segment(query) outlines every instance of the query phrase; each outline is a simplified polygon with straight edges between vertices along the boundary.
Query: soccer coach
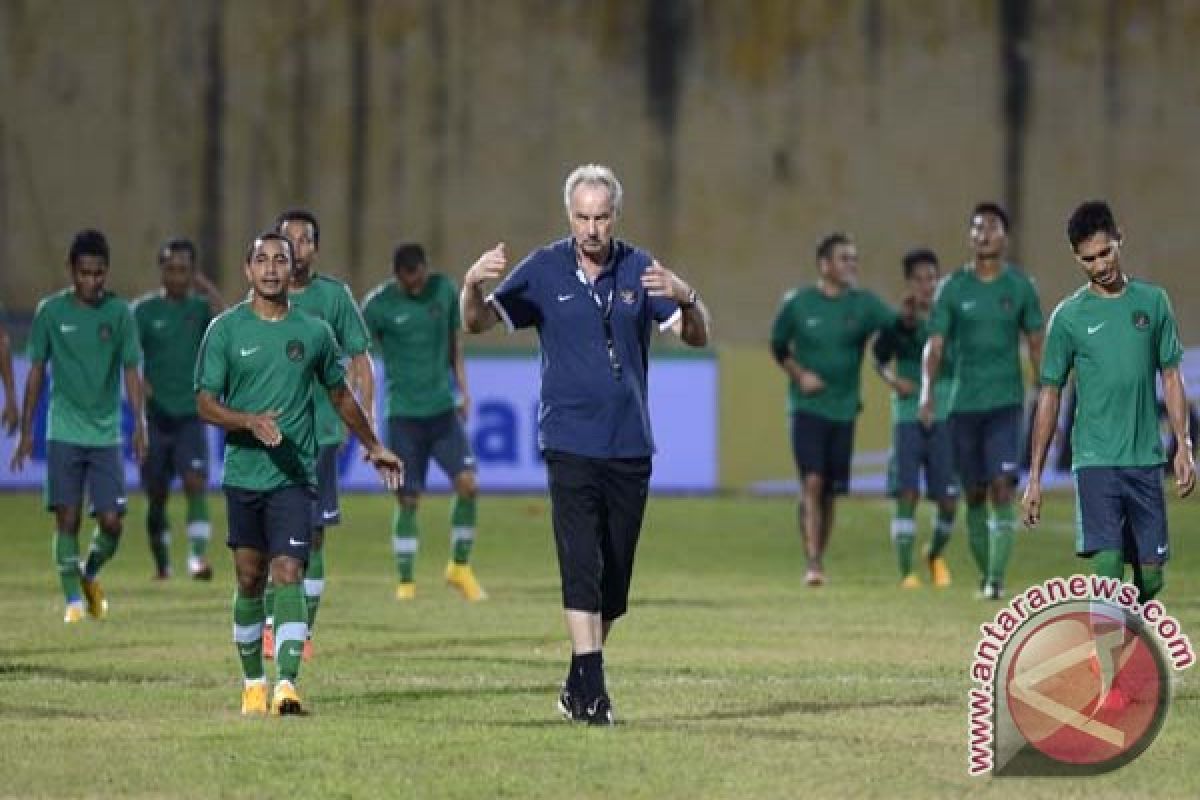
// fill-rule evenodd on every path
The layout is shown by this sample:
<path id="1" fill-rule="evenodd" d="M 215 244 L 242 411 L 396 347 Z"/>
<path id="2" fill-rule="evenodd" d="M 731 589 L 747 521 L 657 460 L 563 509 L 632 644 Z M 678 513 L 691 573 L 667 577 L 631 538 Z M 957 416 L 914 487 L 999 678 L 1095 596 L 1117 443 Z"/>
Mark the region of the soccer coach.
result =
<path id="1" fill-rule="evenodd" d="M 501 320 L 510 331 L 536 325 L 540 341 L 542 378 L 539 413 L 539 443 L 547 468 L 566 623 L 572 646 L 571 667 L 559 698 L 559 711 L 569 720 L 609 726 L 614 720 L 604 681 L 602 648 L 614 621 L 625 612 L 635 553 L 645 507 L 654 449 L 647 399 L 648 350 L 652 326 L 675 331 L 689 346 L 704 346 L 708 340 L 708 315 L 695 290 L 645 251 L 612 237 L 622 204 L 622 186 L 608 166 L 586 165 L 574 169 L 564 183 L 564 198 L 571 236 L 533 251 L 486 297 L 483 285 L 502 276 L 508 265 L 503 243 L 484 253 L 466 274 L 460 300 L 465 331 L 483 333 Z"/>

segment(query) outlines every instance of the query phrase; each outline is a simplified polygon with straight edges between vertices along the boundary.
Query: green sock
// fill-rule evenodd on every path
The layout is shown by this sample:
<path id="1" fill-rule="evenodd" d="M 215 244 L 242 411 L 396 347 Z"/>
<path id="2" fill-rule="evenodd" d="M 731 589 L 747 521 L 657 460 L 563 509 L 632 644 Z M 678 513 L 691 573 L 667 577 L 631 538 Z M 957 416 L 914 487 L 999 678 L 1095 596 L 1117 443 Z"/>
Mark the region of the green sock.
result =
<path id="1" fill-rule="evenodd" d="M 413 583 L 415 562 L 418 549 L 418 530 L 416 522 L 416 510 L 399 505 L 394 509 L 393 518 L 393 550 L 400 583 Z"/>
<path id="2" fill-rule="evenodd" d="M 303 584 L 307 613 L 307 623 L 310 635 L 315 622 L 324 588 L 325 564 L 323 544 L 319 549 L 315 547 L 310 550 L 309 559 Z"/>
<path id="3" fill-rule="evenodd" d="M 162 574 L 168 571 L 170 566 L 169 545 L 170 538 L 169 529 L 169 524 L 164 503 L 153 499 L 148 501 L 146 517 L 146 526 L 149 544 L 157 571 Z"/>
<path id="4" fill-rule="evenodd" d="M 118 546 L 119 538 L 97 527 L 94 532 L 84 571 L 85 577 L 89 580 L 94 579 L 104 564 L 111 559 Z"/>
<path id="5" fill-rule="evenodd" d="M 211 536 L 211 527 L 208 508 L 207 497 L 206 493 L 200 493 L 194 496 L 187 496 L 187 533 L 189 544 L 189 555 L 193 560 L 204 559 Z"/>
<path id="6" fill-rule="evenodd" d="M 466 498 L 456 495 L 453 499 L 451 505 L 451 539 L 454 564 L 468 564 L 475 536 L 476 516 L 476 498 Z"/>
<path id="7" fill-rule="evenodd" d="M 264 589 L 263 595 L 264 609 L 267 625 L 272 627 L 274 626 L 275 606 L 275 587 L 271 578 L 268 576 Z"/>
<path id="8" fill-rule="evenodd" d="M 1154 598 L 1162 589 L 1165 583 L 1163 569 L 1160 565 L 1135 564 L 1133 568 L 1134 576 L 1134 582 L 1139 591 L 1139 602 L 1144 605 Z"/>
<path id="9" fill-rule="evenodd" d="M 246 597 L 235 591 L 233 605 L 233 636 L 244 676 L 248 680 L 262 679 L 264 675 L 263 652 L 263 628 L 265 616 L 263 597 Z"/>
<path id="10" fill-rule="evenodd" d="M 1012 503 L 994 504 L 991 525 L 991 534 L 989 543 L 988 568 L 987 575 L 989 582 L 1002 585 L 1014 542 L 1015 518 Z"/>
<path id="11" fill-rule="evenodd" d="M 915 542 L 915 522 L 914 517 L 915 505 L 910 501 L 903 499 L 896 499 L 890 532 L 897 559 L 901 577 L 905 577 L 912 573 Z"/>
<path id="12" fill-rule="evenodd" d="M 946 512 L 939 508 L 935 510 L 932 536 L 929 551 L 929 558 L 935 558 L 940 557 L 951 537 L 955 522 L 955 514 L 953 510 Z"/>
<path id="13" fill-rule="evenodd" d="M 56 531 L 53 542 L 53 552 L 56 568 L 58 572 L 64 597 L 67 603 L 80 602 L 81 596 L 78 537 L 72 535 Z"/>
<path id="14" fill-rule="evenodd" d="M 1124 571 L 1124 560 L 1122 551 L 1118 549 L 1107 549 L 1097 551 L 1092 557 L 1091 561 L 1093 573 L 1098 576 L 1123 579 Z"/>
<path id="15" fill-rule="evenodd" d="M 970 550 L 973 558 L 980 572 L 981 576 L 986 577 L 988 573 L 989 553 L 989 537 L 986 502 L 975 505 L 967 504 L 966 523 Z"/>
<path id="16" fill-rule="evenodd" d="M 280 679 L 295 682 L 299 671 L 304 642 L 307 637 L 307 612 L 303 588 L 299 583 L 279 586 L 276 588 L 275 609 L 276 622 L 275 629 L 276 660 Z"/>

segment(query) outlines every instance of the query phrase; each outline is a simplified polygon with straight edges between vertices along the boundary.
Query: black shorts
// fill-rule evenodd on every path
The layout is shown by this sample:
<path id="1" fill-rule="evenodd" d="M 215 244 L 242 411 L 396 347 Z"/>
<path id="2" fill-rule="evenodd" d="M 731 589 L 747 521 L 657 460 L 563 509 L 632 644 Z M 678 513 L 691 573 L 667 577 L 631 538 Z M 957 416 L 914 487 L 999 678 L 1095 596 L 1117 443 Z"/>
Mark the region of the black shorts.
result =
<path id="1" fill-rule="evenodd" d="M 906 491 L 920 492 L 923 472 L 926 496 L 933 501 L 956 497 L 959 492 L 953 469 L 953 446 L 948 425 L 944 421 L 935 422 L 932 428 L 927 429 L 917 421 L 895 423 L 893 430 L 893 448 L 889 464 L 889 493 L 894 496 Z"/>
<path id="2" fill-rule="evenodd" d="M 791 415 L 791 441 L 796 466 L 802 480 L 809 474 L 818 474 L 825 479 L 825 494 L 846 494 L 849 487 L 855 428 L 855 422 L 833 420 L 798 410 Z"/>
<path id="3" fill-rule="evenodd" d="M 635 555 L 646 503 L 652 464 L 650 458 L 610 459 L 590 458 L 558 451 L 545 451 L 544 458 L 547 466 L 553 524 L 562 588 L 563 607 L 568 610 L 599 612 L 604 620 L 614 620 L 626 612 Z"/>
<path id="4" fill-rule="evenodd" d="M 141 468 L 141 481 L 144 488 L 167 488 L 175 476 L 181 476 L 186 472 L 196 472 L 207 480 L 208 470 L 208 450 L 204 424 L 195 416 L 173 417 L 152 411 L 147 416 L 148 451 L 146 459 Z"/>
<path id="5" fill-rule="evenodd" d="M 972 487 L 985 485 L 1000 477 L 1007 478 L 1015 483 L 1018 479 L 1021 418 L 1021 408 L 1016 405 L 978 412 L 953 412 L 949 419 L 954 445 L 956 470 L 963 486 Z"/>
<path id="6" fill-rule="evenodd" d="M 47 467 L 44 497 L 47 510 L 52 511 L 59 507 L 68 508 L 82 508 L 85 488 L 88 496 L 90 514 L 114 512 L 124 515 L 127 505 L 124 467 L 119 446 L 85 446 L 50 440 L 47 443 Z"/>
<path id="7" fill-rule="evenodd" d="M 405 477 L 401 492 L 405 494 L 418 494 L 424 491 L 430 458 L 434 460 L 452 482 L 463 471 L 474 468 L 475 462 L 461 421 L 455 410 L 426 418 L 388 417 L 388 445 L 404 463 Z"/>
<path id="8" fill-rule="evenodd" d="M 1161 467 L 1150 467 L 1084 467 L 1076 470 L 1077 509 L 1076 553 L 1082 556 L 1090 556 L 1100 550 L 1121 550 L 1128 564 L 1164 564 L 1169 556 L 1167 521 Z"/>
<path id="9" fill-rule="evenodd" d="M 317 482 L 315 499 L 312 510 L 312 523 L 314 527 L 323 528 L 340 524 L 340 509 L 338 491 L 338 479 L 339 473 L 338 462 L 340 445 L 319 445 L 316 464 L 316 476 Z"/>
<path id="10" fill-rule="evenodd" d="M 227 504 L 228 534 L 226 545 L 231 549 L 248 548 L 264 553 L 270 558 L 282 555 L 294 558 L 307 564 L 312 537 L 312 510 L 316 495 L 312 486 L 287 486 L 271 490 L 252 490 L 233 487 L 224 487 Z"/>

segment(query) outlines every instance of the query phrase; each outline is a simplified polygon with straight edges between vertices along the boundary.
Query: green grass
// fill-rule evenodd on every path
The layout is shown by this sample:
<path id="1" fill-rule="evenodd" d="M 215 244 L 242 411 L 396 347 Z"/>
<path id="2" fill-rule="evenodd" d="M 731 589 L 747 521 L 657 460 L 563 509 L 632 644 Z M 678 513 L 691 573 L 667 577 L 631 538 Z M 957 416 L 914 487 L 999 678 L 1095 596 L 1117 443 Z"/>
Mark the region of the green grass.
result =
<path id="1" fill-rule="evenodd" d="M 50 558 L 50 519 L 32 495 L 0 495 L 4 552 L 0 580 L 0 795 L 16 797 L 624 798 L 869 797 L 1194 797 L 1200 794 L 1200 716 L 1194 679 L 1184 672 L 1165 729 L 1146 755 L 1120 771 L 1091 779 L 970 779 L 966 773 L 966 671 L 979 629 L 996 608 L 976 600 L 960 526 L 951 545 L 952 589 L 898 591 L 887 536 L 888 506 L 876 499 L 843 502 L 828 564 L 832 581 L 825 590 L 804 590 L 791 504 L 782 500 L 653 498 L 647 515 L 629 617 L 618 626 L 606 654 L 609 684 L 621 726 L 595 731 L 561 723 L 552 707 L 567 658 L 547 508 L 542 498 L 485 498 L 481 504 L 482 533 L 474 561 L 491 600 L 471 607 L 440 585 L 447 549 L 445 498 L 429 498 L 421 512 L 423 543 L 415 603 L 394 602 L 387 498 L 357 495 L 345 499 L 345 524 L 330 535 L 327 597 L 317 627 L 317 659 L 301 672 L 302 694 L 315 713 L 306 719 L 243 720 L 237 713 L 240 683 L 230 632 L 231 568 L 223 547 L 214 547 L 218 580 L 208 586 L 180 579 L 155 584 L 136 504 L 127 538 L 103 577 L 113 607 L 108 621 L 65 627 Z M 1021 535 L 1010 580 L 1012 588 L 1080 568 L 1071 554 L 1069 498 L 1052 499 L 1042 532 Z M 1198 507 L 1175 503 L 1171 510 L 1176 554 L 1163 601 L 1200 642 L 1196 549 L 1190 545 Z M 176 538 L 176 561 L 182 568 L 183 544 Z"/>

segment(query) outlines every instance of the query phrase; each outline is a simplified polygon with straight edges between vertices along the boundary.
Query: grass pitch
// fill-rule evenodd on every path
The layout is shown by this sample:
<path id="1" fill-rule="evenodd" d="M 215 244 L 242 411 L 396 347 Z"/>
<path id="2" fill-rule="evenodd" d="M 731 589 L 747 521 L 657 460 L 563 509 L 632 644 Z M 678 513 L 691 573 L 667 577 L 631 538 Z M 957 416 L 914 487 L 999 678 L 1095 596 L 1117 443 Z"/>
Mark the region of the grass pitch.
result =
<path id="1" fill-rule="evenodd" d="M 483 497 L 474 563 L 491 600 L 469 606 L 440 583 L 448 549 L 447 501 L 429 497 L 422 508 L 417 600 L 403 605 L 393 600 L 389 499 L 377 495 L 344 497 L 344 524 L 330 533 L 327 591 L 316 628 L 317 658 L 301 671 L 300 690 L 313 715 L 303 719 L 244 720 L 237 714 L 240 682 L 230 631 L 231 566 L 223 545 L 214 545 L 215 583 L 155 582 L 136 501 L 121 548 L 102 576 L 111 604 L 110 619 L 65 628 L 50 553 L 51 520 L 34 494 L 0 495 L 0 738 L 0 797 L 346 798 L 514 798 L 987 797 L 1200 797 L 1200 713 L 1194 676 L 1183 672 L 1165 728 L 1143 757 L 1113 774 L 1085 779 L 971 779 L 966 774 L 966 696 L 970 653 L 995 606 L 977 600 L 960 520 L 948 553 L 956 583 L 948 590 L 899 591 L 888 539 L 889 506 L 876 498 L 842 502 L 828 564 L 831 585 L 817 591 L 801 586 L 802 562 L 791 502 L 743 498 L 651 498 L 628 618 L 617 626 L 606 653 L 609 686 L 620 725 L 611 731 L 568 726 L 553 711 L 568 655 L 546 502 L 541 498 Z M 1038 533 L 1020 533 L 1010 577 L 1010 589 L 1081 568 L 1071 554 L 1071 501 L 1065 496 L 1051 499 Z M 1171 508 L 1174 554 L 1163 602 L 1200 643 L 1199 550 L 1192 542 L 1200 505 L 1176 503 Z M 217 537 L 223 534 L 223 506 L 213 497 Z M 186 546 L 177 533 L 174 550 L 179 573 Z M 921 541 L 928 538 L 928 510 L 920 509 Z"/>

